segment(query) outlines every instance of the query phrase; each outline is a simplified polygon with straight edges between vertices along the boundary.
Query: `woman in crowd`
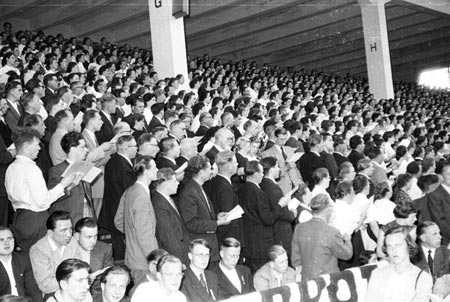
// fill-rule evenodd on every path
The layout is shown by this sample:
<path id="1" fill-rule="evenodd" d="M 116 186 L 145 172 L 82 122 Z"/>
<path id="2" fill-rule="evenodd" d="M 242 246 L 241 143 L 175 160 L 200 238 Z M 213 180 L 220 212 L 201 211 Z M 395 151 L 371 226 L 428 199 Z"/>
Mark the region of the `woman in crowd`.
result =
<path id="1" fill-rule="evenodd" d="M 370 277 L 366 294 L 365 302 L 386 302 L 390 301 L 403 302 L 429 302 L 433 284 L 431 276 L 426 272 L 411 263 L 410 259 L 414 254 L 418 252 L 418 248 L 409 237 L 409 232 L 408 228 L 398 226 L 389 229 L 383 237 L 383 248 L 386 252 L 389 260 L 389 265 L 377 268 L 372 273 Z"/>

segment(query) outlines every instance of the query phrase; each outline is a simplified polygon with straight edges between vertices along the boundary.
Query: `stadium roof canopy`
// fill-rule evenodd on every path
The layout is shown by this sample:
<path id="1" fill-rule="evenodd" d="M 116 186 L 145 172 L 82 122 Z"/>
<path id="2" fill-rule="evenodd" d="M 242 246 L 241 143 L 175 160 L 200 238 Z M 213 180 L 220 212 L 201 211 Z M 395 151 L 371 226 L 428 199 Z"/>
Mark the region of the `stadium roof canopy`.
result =
<path id="1" fill-rule="evenodd" d="M 185 26 L 188 55 L 200 56 L 207 52 L 211 57 L 218 57 L 225 60 L 240 60 L 244 59 L 286 67 L 313 69 L 329 72 L 367 76 L 360 5 L 355 0 L 190 0 L 190 16 L 185 18 Z M 9 21 L 13 24 L 13 30 L 28 29 L 35 31 L 42 30 L 47 34 L 63 33 L 67 37 L 74 36 L 83 37 L 88 36 L 97 41 L 103 36 L 113 43 L 151 48 L 148 0 L 3 0 L 0 4 L 0 20 Z M 424 69 L 450 66 L 450 14 L 450 3 L 437 9 L 416 5 L 413 0 L 394 0 L 385 4 L 393 74 L 394 80 L 416 81 L 419 72 Z M 426 0 L 422 3 L 438 2 L 445 3 L 445 0 Z"/>

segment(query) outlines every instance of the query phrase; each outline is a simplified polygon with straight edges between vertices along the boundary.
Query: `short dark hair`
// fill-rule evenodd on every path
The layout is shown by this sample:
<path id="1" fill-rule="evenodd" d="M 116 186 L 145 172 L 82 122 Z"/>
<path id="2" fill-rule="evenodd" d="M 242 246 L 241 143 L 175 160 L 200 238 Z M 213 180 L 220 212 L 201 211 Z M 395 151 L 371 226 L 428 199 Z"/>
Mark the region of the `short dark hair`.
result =
<path id="1" fill-rule="evenodd" d="M 421 244 L 422 240 L 421 242 L 420 236 L 424 234 L 427 228 L 431 226 L 436 226 L 438 225 L 434 222 L 430 221 L 424 221 L 420 223 L 419 223 L 416 229 L 416 242 L 417 244 Z"/>
<path id="2" fill-rule="evenodd" d="M 193 250 L 196 245 L 201 245 L 211 250 L 211 245 L 206 240 L 202 238 L 197 238 L 199 239 L 195 239 L 191 241 L 190 241 L 188 246 L 189 248 L 189 252 L 191 252 L 191 254 Z"/>
<path id="3" fill-rule="evenodd" d="M 155 249 L 149 253 L 146 258 L 148 264 L 149 263 L 153 261 L 157 261 L 162 257 L 170 254 L 165 250 L 163 249 Z"/>
<path id="4" fill-rule="evenodd" d="M 62 221 L 69 220 L 71 221 L 70 213 L 66 211 L 58 210 L 50 214 L 46 222 L 46 226 L 47 230 L 53 230 L 57 227 L 56 226 L 57 221 Z"/>
<path id="5" fill-rule="evenodd" d="M 39 140 L 41 136 L 39 132 L 35 129 L 27 127 L 16 127 L 13 132 L 11 137 L 17 149 L 18 149 L 22 148 L 25 143 L 29 143 L 33 141 L 35 138 Z"/>
<path id="6" fill-rule="evenodd" d="M 186 169 L 186 175 L 188 175 L 191 177 L 196 175 L 202 170 L 208 167 L 208 163 L 210 166 L 210 162 L 209 159 L 205 156 L 201 155 L 197 155 L 193 157 L 188 161 L 188 165 Z"/>
<path id="7" fill-rule="evenodd" d="M 143 156 L 135 163 L 134 168 L 134 172 L 137 177 L 143 175 L 146 170 L 150 169 L 151 165 L 150 166 L 151 161 L 153 161 L 152 157 L 148 156 Z"/>
<path id="8" fill-rule="evenodd" d="M 71 148 L 73 147 L 77 147 L 80 143 L 80 140 L 84 140 L 83 135 L 82 137 L 81 133 L 74 131 L 73 131 L 66 133 L 62 138 L 60 144 L 62 148 L 63 151 L 67 154 L 69 153 Z"/>
<path id="9" fill-rule="evenodd" d="M 107 277 L 110 275 L 123 275 L 127 276 L 128 280 L 127 284 L 129 284 L 131 280 L 131 275 L 130 271 L 126 266 L 116 265 L 117 266 L 113 266 L 108 269 L 101 275 L 100 282 L 104 284 L 107 282 Z"/>
<path id="10" fill-rule="evenodd" d="M 276 166 L 278 161 L 277 160 L 275 157 L 266 157 L 260 160 L 260 164 L 262 165 L 263 169 L 264 175 L 267 175 L 270 169 Z"/>
<path id="11" fill-rule="evenodd" d="M 318 168 L 312 173 L 312 177 L 315 183 L 317 184 L 322 180 L 330 175 L 328 169 L 326 168 Z"/>
<path id="12" fill-rule="evenodd" d="M 225 248 L 233 247 L 238 248 L 236 247 L 241 247 L 241 244 L 237 239 L 230 237 L 226 238 L 220 243 L 220 250 L 224 249 Z"/>
<path id="13" fill-rule="evenodd" d="M 260 170 L 259 166 L 261 165 L 259 161 L 254 160 L 246 163 L 245 170 L 245 174 L 248 176 L 254 175 L 255 173 L 260 172 Z"/>
<path id="14" fill-rule="evenodd" d="M 352 184 L 351 182 L 347 181 L 343 181 L 338 183 L 335 190 L 336 196 L 336 198 L 342 198 L 351 193 L 353 189 Z"/>
<path id="15" fill-rule="evenodd" d="M 356 175 L 352 183 L 355 194 L 357 194 L 363 191 L 365 187 L 369 184 L 369 181 L 366 176 L 362 175 Z"/>
<path id="16" fill-rule="evenodd" d="M 78 220 L 75 225 L 74 230 L 76 233 L 80 233 L 81 231 L 84 227 L 93 228 L 98 227 L 97 223 L 95 219 L 91 217 L 85 217 Z"/>
<path id="17" fill-rule="evenodd" d="M 352 149 L 356 149 L 359 145 L 363 143 L 363 139 L 359 135 L 355 135 L 351 137 L 349 141 L 350 147 Z"/>
<path id="18" fill-rule="evenodd" d="M 173 137 L 166 137 L 162 139 L 161 140 L 159 143 L 160 152 L 162 155 L 166 155 L 175 145 L 177 143 L 175 138 Z"/>
<path id="19" fill-rule="evenodd" d="M 55 273 L 57 282 L 59 283 L 64 280 L 66 280 L 70 278 L 72 273 L 79 270 L 84 269 L 88 270 L 89 272 L 89 265 L 85 262 L 81 260 L 73 258 L 71 258 L 63 261 L 59 264 L 57 268 Z"/>

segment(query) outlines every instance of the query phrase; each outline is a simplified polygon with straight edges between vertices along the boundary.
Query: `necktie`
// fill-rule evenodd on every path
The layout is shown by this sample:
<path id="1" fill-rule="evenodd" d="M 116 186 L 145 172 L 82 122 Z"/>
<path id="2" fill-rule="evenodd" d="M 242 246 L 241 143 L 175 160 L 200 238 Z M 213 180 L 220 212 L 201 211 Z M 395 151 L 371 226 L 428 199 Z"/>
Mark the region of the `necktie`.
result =
<path id="1" fill-rule="evenodd" d="M 281 147 L 282 157 L 283 155 L 284 160 L 286 160 L 287 159 L 287 155 L 283 147 Z"/>
<path id="2" fill-rule="evenodd" d="M 205 279 L 203 273 L 201 273 L 200 276 L 200 281 L 202 285 L 205 289 L 207 291 L 208 293 L 208 291 Z"/>
<path id="3" fill-rule="evenodd" d="M 430 251 L 429 249 L 428 254 L 427 260 L 431 275 L 434 276 L 433 263 L 433 259 L 431 255 L 431 249 Z"/>

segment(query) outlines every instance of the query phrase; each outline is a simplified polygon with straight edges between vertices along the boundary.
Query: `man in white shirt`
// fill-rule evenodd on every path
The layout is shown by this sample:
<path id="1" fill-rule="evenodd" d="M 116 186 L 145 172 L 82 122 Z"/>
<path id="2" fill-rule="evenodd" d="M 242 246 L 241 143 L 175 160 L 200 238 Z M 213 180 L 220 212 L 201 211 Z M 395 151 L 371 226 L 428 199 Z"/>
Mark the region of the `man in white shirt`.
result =
<path id="1" fill-rule="evenodd" d="M 12 137 L 17 150 L 16 160 L 7 168 L 5 179 L 5 185 L 9 198 L 16 213 L 13 221 L 12 228 L 16 236 L 17 245 L 27 252 L 33 244 L 39 240 L 46 232 L 45 224 L 48 217 L 47 211 L 51 204 L 64 194 L 64 189 L 72 184 L 76 184 L 81 180 L 81 175 L 77 174 L 72 174 L 63 178 L 53 189 L 48 190 L 41 170 L 34 161 L 36 158 L 40 149 L 39 142 L 40 135 L 37 130 L 30 128 L 17 128 L 14 132 Z"/>
<path id="2" fill-rule="evenodd" d="M 158 282 L 145 282 L 138 287 L 131 300 L 133 302 L 147 302 L 151 296 L 155 301 L 166 302 L 187 302 L 186 297 L 183 293 L 179 291 L 183 275 L 182 270 L 183 266 L 180 259 L 172 255 L 164 255 L 158 262 L 157 266 L 156 266 Z"/>

